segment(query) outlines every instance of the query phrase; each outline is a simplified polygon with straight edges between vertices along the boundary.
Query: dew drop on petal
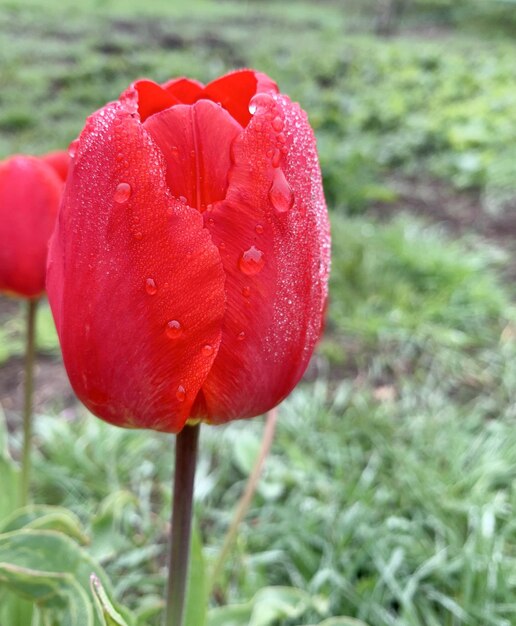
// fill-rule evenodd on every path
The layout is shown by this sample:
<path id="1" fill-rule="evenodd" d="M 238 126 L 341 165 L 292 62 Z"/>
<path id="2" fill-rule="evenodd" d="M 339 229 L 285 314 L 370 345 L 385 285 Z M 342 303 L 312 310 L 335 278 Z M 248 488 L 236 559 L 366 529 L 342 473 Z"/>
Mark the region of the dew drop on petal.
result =
<path id="1" fill-rule="evenodd" d="M 79 139 L 74 139 L 70 144 L 68 149 L 68 153 L 71 158 L 74 158 L 76 154 L 79 142 Z"/>
<path id="2" fill-rule="evenodd" d="M 166 332 L 167 336 L 171 339 L 176 339 L 180 337 L 183 331 L 182 327 L 179 321 L 175 320 L 171 320 L 167 323 Z"/>
<path id="3" fill-rule="evenodd" d="M 278 168 L 280 164 L 281 154 L 280 150 L 279 149 L 275 149 L 272 158 L 271 163 L 274 168 Z"/>
<path id="4" fill-rule="evenodd" d="M 244 297 L 249 297 L 251 292 L 251 290 L 249 286 L 244 286 L 242 289 L 242 293 Z"/>
<path id="5" fill-rule="evenodd" d="M 255 227 L 255 231 L 257 234 L 261 234 L 264 232 L 264 228 L 262 224 L 258 223 Z"/>
<path id="6" fill-rule="evenodd" d="M 202 348 L 202 350 L 201 351 L 204 356 L 208 356 L 207 357 L 212 355 L 214 350 L 212 345 L 208 344 L 205 344 Z"/>
<path id="7" fill-rule="evenodd" d="M 151 295 L 155 295 L 157 292 L 157 287 L 155 281 L 151 278 L 147 278 L 146 281 L 145 287 L 147 294 Z"/>
<path id="8" fill-rule="evenodd" d="M 181 203 L 185 205 L 187 204 L 187 198 L 183 196 L 179 196 L 179 198 L 178 198 Z"/>
<path id="9" fill-rule="evenodd" d="M 185 400 L 186 396 L 186 391 L 183 385 L 179 385 L 176 392 L 176 397 L 179 402 L 183 402 Z"/>
<path id="10" fill-rule="evenodd" d="M 245 274 L 250 275 L 254 275 L 260 272 L 264 265 L 265 261 L 263 252 L 252 245 L 249 249 L 242 253 L 239 262 L 239 269 Z"/>
<path id="11" fill-rule="evenodd" d="M 275 106 L 274 99 L 269 94 L 263 93 L 258 93 L 251 98 L 249 105 L 249 111 L 253 116 L 259 109 L 269 109 Z"/>
<path id="12" fill-rule="evenodd" d="M 291 189 L 282 170 L 280 169 L 276 169 L 273 175 L 273 180 L 269 192 L 269 198 L 275 210 L 279 213 L 284 213 L 291 209 L 294 201 L 294 197 Z"/>
<path id="13" fill-rule="evenodd" d="M 118 184 L 114 193 L 114 200 L 119 204 L 126 202 L 130 198 L 132 191 L 130 184 L 122 182 Z"/>
<path id="14" fill-rule="evenodd" d="M 282 119 L 278 116 L 279 117 L 274 118 L 272 122 L 272 126 L 275 131 L 280 133 L 283 129 L 284 124 Z"/>
<path id="15" fill-rule="evenodd" d="M 239 341 L 243 341 L 245 339 L 245 335 L 246 336 L 244 331 L 241 331 L 237 336 L 237 340 Z"/>
<path id="16" fill-rule="evenodd" d="M 138 231 L 134 233 L 134 238 L 137 240 L 141 240 L 143 237 L 142 233 L 139 231 Z"/>

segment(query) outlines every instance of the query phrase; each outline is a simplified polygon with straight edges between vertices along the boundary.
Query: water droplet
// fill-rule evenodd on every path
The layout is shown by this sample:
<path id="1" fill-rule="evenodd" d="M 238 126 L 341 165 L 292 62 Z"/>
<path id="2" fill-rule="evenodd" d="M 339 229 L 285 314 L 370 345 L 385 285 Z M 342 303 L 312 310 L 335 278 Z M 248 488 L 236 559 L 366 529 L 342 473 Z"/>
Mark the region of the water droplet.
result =
<path id="1" fill-rule="evenodd" d="M 79 142 L 79 139 L 74 139 L 70 144 L 68 149 L 68 153 L 71 158 L 74 158 L 76 154 Z"/>
<path id="2" fill-rule="evenodd" d="M 139 231 L 138 231 L 134 233 L 134 238 L 137 240 L 141 240 L 143 237 L 142 233 Z"/>
<path id="3" fill-rule="evenodd" d="M 225 242 L 220 242 L 219 244 L 219 248 L 222 250 L 223 250 L 227 247 L 226 246 Z"/>
<path id="4" fill-rule="evenodd" d="M 242 289 L 242 293 L 244 297 L 249 297 L 251 292 L 251 290 L 249 286 L 244 286 Z"/>
<path id="5" fill-rule="evenodd" d="M 246 336 L 244 331 L 241 331 L 237 336 L 237 340 L 239 341 L 243 341 L 245 339 L 245 335 Z"/>
<path id="6" fill-rule="evenodd" d="M 269 192 L 269 198 L 276 211 L 280 213 L 285 213 L 292 207 L 294 200 L 294 196 L 282 170 L 280 169 L 276 169 L 273 176 L 273 180 Z"/>
<path id="7" fill-rule="evenodd" d="M 274 100 L 269 94 L 263 93 L 259 93 L 251 98 L 249 105 L 249 111 L 253 116 L 260 109 L 267 109 L 272 108 L 275 104 Z"/>
<path id="8" fill-rule="evenodd" d="M 157 287 L 155 281 L 151 278 L 147 278 L 146 281 L 145 287 L 147 294 L 151 295 L 155 295 L 157 292 Z"/>
<path id="9" fill-rule="evenodd" d="M 258 223 L 255 227 L 255 231 L 257 234 L 261 234 L 264 232 L 264 228 L 262 224 Z"/>
<path id="10" fill-rule="evenodd" d="M 177 156 L 179 151 L 177 145 L 176 147 L 175 145 L 171 147 L 171 151 L 174 156 Z"/>
<path id="11" fill-rule="evenodd" d="M 172 339 L 176 339 L 180 337 L 183 331 L 182 327 L 179 321 L 175 320 L 171 320 L 167 323 L 166 332 L 167 336 Z"/>
<path id="12" fill-rule="evenodd" d="M 212 345 L 208 344 L 205 344 L 202 348 L 202 350 L 201 351 L 204 356 L 210 356 L 212 355 L 214 350 Z"/>
<path id="13" fill-rule="evenodd" d="M 264 265 L 265 261 L 263 252 L 252 245 L 249 249 L 242 253 L 239 262 L 239 269 L 245 274 L 250 275 L 254 275 L 260 272 Z"/>
<path id="14" fill-rule="evenodd" d="M 126 202 L 130 198 L 132 191 L 131 185 L 125 182 L 122 182 L 118 184 L 114 193 L 114 200 L 119 204 Z"/>
<path id="15" fill-rule="evenodd" d="M 278 143 L 283 144 L 287 143 L 286 142 L 286 137 L 284 133 L 280 133 L 279 135 L 278 133 L 277 139 Z"/>
<path id="16" fill-rule="evenodd" d="M 281 132 L 283 129 L 284 124 L 282 119 L 279 117 L 277 117 L 273 119 L 272 124 L 273 129 L 277 132 Z"/>
<path id="17" fill-rule="evenodd" d="M 274 168 L 278 168 L 280 164 L 280 162 L 281 154 L 279 149 L 276 149 L 273 154 L 272 161 L 272 165 Z"/>
<path id="18" fill-rule="evenodd" d="M 186 396 L 186 391 L 183 385 L 179 385 L 176 392 L 176 397 L 179 402 L 183 402 L 185 400 Z"/>
<path id="19" fill-rule="evenodd" d="M 178 198 L 181 203 L 186 205 L 187 203 L 187 198 L 183 196 L 179 196 L 179 198 Z"/>

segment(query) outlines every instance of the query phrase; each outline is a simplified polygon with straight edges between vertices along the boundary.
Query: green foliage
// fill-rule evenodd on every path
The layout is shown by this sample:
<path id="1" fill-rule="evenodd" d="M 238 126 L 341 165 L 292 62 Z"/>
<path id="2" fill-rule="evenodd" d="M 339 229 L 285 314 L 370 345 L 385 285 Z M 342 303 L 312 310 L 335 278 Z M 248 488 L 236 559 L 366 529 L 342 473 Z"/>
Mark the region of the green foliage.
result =
<path id="1" fill-rule="evenodd" d="M 121 615 L 115 610 L 98 577 L 93 574 L 90 579 L 92 593 L 94 597 L 96 607 L 103 626 L 127 626 L 127 623 Z"/>
<path id="2" fill-rule="evenodd" d="M 25 347 L 25 318 L 24 311 L 25 307 L 21 306 L 26 302 L 21 302 L 17 313 L 11 316 L 5 315 L 5 321 L 0 319 L 0 365 L 10 357 L 22 355 Z M 39 352 L 55 352 L 58 348 L 59 344 L 49 304 L 45 301 L 38 305 L 36 324 L 36 339 Z"/>
<path id="3" fill-rule="evenodd" d="M 163 80 L 175 75 L 192 75 L 207 81 L 235 66 L 251 65 L 268 72 L 308 111 L 318 138 L 328 200 L 333 210 L 334 255 L 328 337 L 314 366 L 321 378 L 298 389 L 282 407 L 277 437 L 255 500 L 206 615 L 206 573 L 216 556 L 260 442 L 260 420 L 214 429 L 203 428 L 195 507 L 201 536 L 194 535 L 187 625 L 354 626 L 509 626 L 514 620 L 516 534 L 514 523 L 516 344 L 512 286 L 497 275 L 511 264 L 508 254 L 471 238 L 452 241 L 443 231 L 407 216 L 379 222 L 361 215 L 373 202 L 399 202 L 390 186 L 389 176 L 439 176 L 458 188 L 482 188 L 485 209 L 495 214 L 514 198 L 516 121 L 514 42 L 495 36 L 460 35 L 424 41 L 410 33 L 389 40 L 353 32 L 349 15 L 336 2 L 314 7 L 300 3 L 231 3 L 94 0 L 66 6 L 56 0 L 0 1 L 2 88 L 0 95 L 0 152 L 44 151 L 65 146 L 80 130 L 88 113 L 117 96 L 137 75 Z M 41 505 L 17 512 L 17 467 L 7 452 L 6 435 L 0 427 L 0 577 L 0 624 L 30 625 L 36 594 L 48 624 L 90 623 L 158 625 L 163 610 L 164 558 L 170 503 L 171 437 L 119 430 L 74 410 L 58 415 L 39 415 L 36 421 L 35 493 Z M 417 3 L 441 25 L 479 26 L 464 2 L 426 1 Z M 23 318 L 17 314 L 0 325 L 0 363 L 23 352 Z M 49 310 L 44 304 L 39 315 L 38 344 L 42 350 L 58 350 Z M 94 587 L 98 614 L 93 613 L 89 579 L 93 570 L 102 582 Z M 111 604 L 114 596 L 132 611 Z M 100 567 L 114 580 L 112 590 Z M 476 15 L 489 4 L 476 3 Z"/>
<path id="4" fill-rule="evenodd" d="M 414 46 L 414 38 L 376 39 L 356 33 L 348 13 L 330 2 L 317 12 L 302 3 L 290 3 L 280 9 L 273 2 L 242 6 L 201 2 L 190 4 L 187 11 L 178 4 L 120 5 L 116 0 L 99 3 L 91 0 L 71 9 L 53 0 L 44 3 L 33 0 L 30 7 L 7 2 L 0 16 L 0 36 L 5 84 L 0 101 L 0 153 L 47 150 L 66 146 L 79 132 L 88 113 L 116 97 L 135 77 L 144 75 L 163 81 L 174 75 L 191 75 L 206 81 L 235 66 L 255 66 L 270 73 L 291 96 L 307 108 L 318 137 L 329 205 L 353 213 L 361 212 L 373 200 L 390 200 L 395 196 L 384 179 L 394 170 L 417 174 L 423 169 L 459 187 L 497 188 L 496 171 L 505 168 L 503 152 L 516 139 L 515 46 L 512 40 L 482 39 L 473 35 L 457 35 L 455 39 L 419 40 Z M 507 183 L 514 195 L 514 170 Z M 488 4 L 493 9 L 503 3 L 474 3 L 479 8 Z"/>
<path id="5" fill-rule="evenodd" d="M 442 230 L 415 221 L 407 216 L 398 218 L 387 224 L 361 219 L 345 219 L 334 217 L 332 226 L 334 241 L 331 292 L 331 318 L 338 328 L 369 340 L 402 340 L 421 344 L 430 339 L 442 345 L 470 347 L 493 339 L 493 331 L 496 335 L 508 321 L 506 316 L 514 316 L 509 296 L 494 273 L 494 268 L 506 261 L 506 255 L 493 248 L 483 247 L 450 241 Z"/>

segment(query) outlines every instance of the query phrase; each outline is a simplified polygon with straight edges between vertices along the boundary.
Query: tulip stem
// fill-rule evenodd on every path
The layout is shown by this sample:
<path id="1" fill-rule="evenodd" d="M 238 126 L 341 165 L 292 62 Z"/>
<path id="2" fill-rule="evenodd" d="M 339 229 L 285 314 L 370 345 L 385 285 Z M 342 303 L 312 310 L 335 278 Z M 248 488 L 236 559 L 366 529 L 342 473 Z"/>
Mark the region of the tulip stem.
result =
<path id="1" fill-rule="evenodd" d="M 27 305 L 26 330 L 26 342 L 24 376 L 24 395 L 23 418 L 23 444 L 21 464 L 20 505 L 26 506 L 29 500 L 31 465 L 31 455 L 33 408 L 34 370 L 35 356 L 35 324 L 38 300 L 34 299 L 29 299 Z"/>
<path id="2" fill-rule="evenodd" d="M 168 568 L 169 574 L 167 587 L 166 600 L 165 626 L 183 626 L 186 590 L 190 549 L 191 527 L 194 482 L 200 424 L 193 426 L 185 426 L 176 438 L 176 450 L 172 513 Z"/>
<path id="3" fill-rule="evenodd" d="M 211 584 L 212 592 L 219 577 L 227 556 L 233 545 L 237 535 L 238 529 L 248 510 L 257 487 L 263 468 L 266 459 L 269 453 L 274 437 L 277 419 L 277 407 L 267 413 L 266 421 L 260 449 L 258 456 L 243 493 L 238 504 L 232 521 L 227 533 L 211 575 Z"/>

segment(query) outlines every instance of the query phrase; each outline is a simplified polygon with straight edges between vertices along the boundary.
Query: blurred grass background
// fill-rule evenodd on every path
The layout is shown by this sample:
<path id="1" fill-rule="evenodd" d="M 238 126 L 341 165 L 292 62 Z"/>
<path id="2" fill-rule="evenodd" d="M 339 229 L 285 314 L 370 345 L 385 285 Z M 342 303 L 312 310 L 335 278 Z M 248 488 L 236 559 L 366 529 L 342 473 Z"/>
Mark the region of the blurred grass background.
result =
<path id="1" fill-rule="evenodd" d="M 516 320 L 514 302 L 516 203 L 516 3 L 509 0 L 330 1 L 317 3 L 249 1 L 245 2 L 84 0 L 80 3 L 0 0 L 0 157 L 17 151 L 39 153 L 66 146 L 79 132 L 88 113 L 116 97 L 137 76 L 163 81 L 183 74 L 207 81 L 235 67 L 250 66 L 268 73 L 307 110 L 316 132 L 333 230 L 333 265 L 328 329 L 305 381 L 281 407 L 279 429 L 265 477 L 212 603 L 246 601 L 264 584 L 292 584 L 320 600 L 303 615 L 305 625 L 333 615 L 352 615 L 374 626 L 510 626 L 516 623 L 516 427 Z M 92 530 L 92 552 L 107 565 L 120 599 L 143 613 L 162 587 L 162 550 L 170 501 L 171 438 L 117 430 L 97 421 L 69 402 L 48 307 L 40 318 L 37 500 L 70 506 Z M 204 428 L 197 488 L 197 515 L 209 562 L 216 554 L 259 445 L 261 419 L 220 428 Z M 0 396 L 12 428 L 12 446 L 16 450 L 23 321 L 17 306 L 3 298 L 0 302 Z"/>

